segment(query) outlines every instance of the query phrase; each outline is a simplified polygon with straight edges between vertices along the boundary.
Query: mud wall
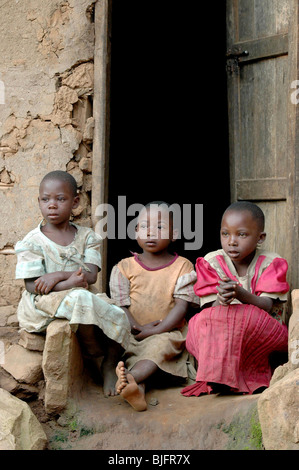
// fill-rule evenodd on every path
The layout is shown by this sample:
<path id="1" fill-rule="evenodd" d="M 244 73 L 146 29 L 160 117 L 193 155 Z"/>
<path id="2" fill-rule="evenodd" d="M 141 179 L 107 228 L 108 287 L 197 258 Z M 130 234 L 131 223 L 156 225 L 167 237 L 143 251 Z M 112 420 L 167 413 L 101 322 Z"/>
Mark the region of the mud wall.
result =
<path id="1" fill-rule="evenodd" d="M 91 179 L 94 123 L 93 111 L 94 41 L 94 3 L 89 0 L 11 0 L 0 5 L 1 20 L 0 25 L 0 86 L 0 211 L 1 218 L 0 241 L 0 326 L 16 325 L 15 307 L 18 303 L 24 282 L 14 280 L 16 257 L 13 250 L 15 243 L 29 231 L 37 226 L 41 219 L 37 201 L 40 180 L 47 172 L 57 169 L 69 171 L 76 178 L 80 191 L 81 202 L 74 215 L 75 221 L 83 225 L 91 226 Z"/>

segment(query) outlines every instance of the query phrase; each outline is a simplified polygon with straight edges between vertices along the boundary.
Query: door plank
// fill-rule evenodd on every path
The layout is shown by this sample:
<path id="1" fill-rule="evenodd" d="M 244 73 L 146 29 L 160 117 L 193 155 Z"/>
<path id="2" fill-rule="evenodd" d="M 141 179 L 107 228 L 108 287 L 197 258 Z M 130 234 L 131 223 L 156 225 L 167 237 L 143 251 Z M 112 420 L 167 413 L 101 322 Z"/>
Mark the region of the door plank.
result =
<path id="1" fill-rule="evenodd" d="M 288 54 L 288 33 L 271 36 L 264 38 L 254 40 L 239 42 L 234 43 L 228 51 L 229 52 L 233 53 L 237 51 L 247 51 L 249 54 L 245 56 L 240 56 L 239 61 L 241 63 L 254 61 L 259 60 L 266 58 L 276 57 Z"/>
<path id="2" fill-rule="evenodd" d="M 270 179 L 263 178 L 265 179 L 243 180 L 236 180 L 238 200 L 259 201 L 273 201 L 286 200 L 288 195 L 288 178 L 268 178 Z"/>

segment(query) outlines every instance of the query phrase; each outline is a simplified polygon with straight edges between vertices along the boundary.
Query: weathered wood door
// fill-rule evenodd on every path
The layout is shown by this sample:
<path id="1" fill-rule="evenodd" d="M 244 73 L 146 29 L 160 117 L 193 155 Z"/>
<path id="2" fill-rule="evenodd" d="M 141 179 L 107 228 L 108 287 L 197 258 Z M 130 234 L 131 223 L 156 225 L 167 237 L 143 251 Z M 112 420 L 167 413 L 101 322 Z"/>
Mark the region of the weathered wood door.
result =
<path id="1" fill-rule="evenodd" d="M 267 240 L 264 247 L 276 252 L 287 258 L 290 265 L 289 280 L 297 278 L 292 275 L 292 269 L 297 271 L 298 258 L 294 259 L 295 243 L 299 244 L 297 229 L 294 225 L 294 204 L 295 152 L 293 127 L 295 112 L 295 107 L 290 98 L 291 83 L 296 77 L 295 24 L 297 20 L 297 0 L 227 0 L 227 67 L 231 179 L 231 199 L 255 201 L 263 210 L 266 218 Z"/>

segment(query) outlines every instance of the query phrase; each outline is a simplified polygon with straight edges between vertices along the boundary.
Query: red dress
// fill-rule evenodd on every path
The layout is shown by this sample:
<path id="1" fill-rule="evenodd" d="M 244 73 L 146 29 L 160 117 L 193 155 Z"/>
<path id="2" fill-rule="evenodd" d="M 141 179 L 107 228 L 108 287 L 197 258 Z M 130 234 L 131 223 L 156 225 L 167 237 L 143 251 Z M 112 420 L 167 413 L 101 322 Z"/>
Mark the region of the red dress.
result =
<path id="1" fill-rule="evenodd" d="M 251 394 L 261 387 L 268 387 L 272 373 L 269 358 L 270 353 L 274 351 L 288 351 L 288 334 L 286 325 L 277 320 L 281 301 L 285 301 L 289 286 L 286 280 L 287 261 L 277 255 L 264 251 L 258 251 L 248 269 L 247 274 L 243 279 L 239 277 L 232 262 L 222 249 L 209 254 L 204 258 L 198 258 L 196 265 L 197 281 L 194 287 L 194 291 L 201 299 L 202 304 L 215 300 L 220 276 L 225 275 L 237 281 L 254 294 L 271 297 L 274 301 L 275 312 L 268 313 L 256 306 L 244 304 L 236 301 L 228 306 L 218 306 L 205 308 L 189 320 L 186 348 L 197 360 L 198 366 L 195 384 L 185 387 L 181 393 L 186 396 L 198 396 L 204 393 L 210 393 L 217 390 L 214 384 L 223 384 L 229 387 L 232 391 Z"/>

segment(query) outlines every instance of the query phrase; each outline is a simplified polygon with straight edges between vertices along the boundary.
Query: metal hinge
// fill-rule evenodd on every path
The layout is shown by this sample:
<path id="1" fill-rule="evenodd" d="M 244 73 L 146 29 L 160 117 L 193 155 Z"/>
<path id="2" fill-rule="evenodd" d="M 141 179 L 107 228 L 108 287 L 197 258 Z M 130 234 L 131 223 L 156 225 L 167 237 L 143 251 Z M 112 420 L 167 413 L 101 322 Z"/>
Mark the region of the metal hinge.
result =
<path id="1" fill-rule="evenodd" d="M 247 50 L 243 50 L 239 48 L 236 48 L 232 49 L 228 49 L 226 53 L 226 57 L 227 63 L 226 68 L 228 73 L 234 74 L 234 73 L 238 74 L 239 72 L 239 67 L 240 59 L 241 57 L 245 57 L 249 55 L 249 53 Z"/>

